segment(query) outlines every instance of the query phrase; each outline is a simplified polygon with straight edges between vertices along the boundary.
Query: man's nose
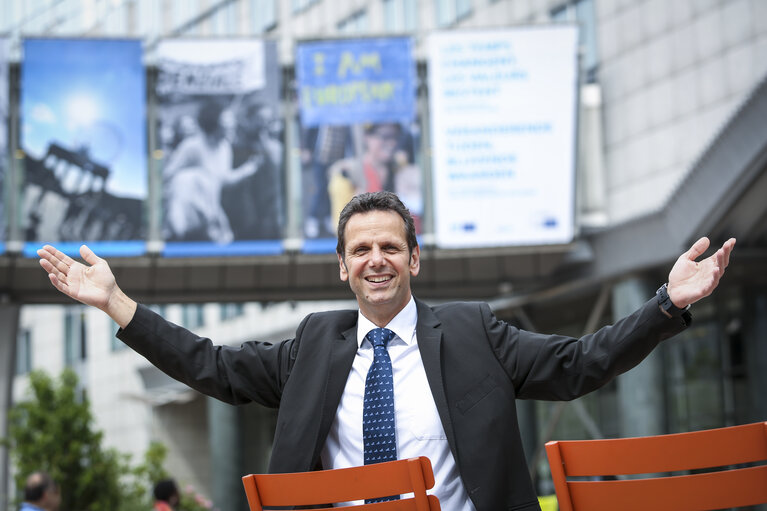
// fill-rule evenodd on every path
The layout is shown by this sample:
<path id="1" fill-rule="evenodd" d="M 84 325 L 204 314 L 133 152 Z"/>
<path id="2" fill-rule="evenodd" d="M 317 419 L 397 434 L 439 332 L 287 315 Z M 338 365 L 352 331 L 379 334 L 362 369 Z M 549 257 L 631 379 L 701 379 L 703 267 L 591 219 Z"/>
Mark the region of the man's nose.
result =
<path id="1" fill-rule="evenodd" d="M 383 251 L 378 247 L 373 247 L 370 253 L 370 257 L 369 261 L 372 266 L 378 266 L 382 264 L 384 259 L 383 255 Z"/>

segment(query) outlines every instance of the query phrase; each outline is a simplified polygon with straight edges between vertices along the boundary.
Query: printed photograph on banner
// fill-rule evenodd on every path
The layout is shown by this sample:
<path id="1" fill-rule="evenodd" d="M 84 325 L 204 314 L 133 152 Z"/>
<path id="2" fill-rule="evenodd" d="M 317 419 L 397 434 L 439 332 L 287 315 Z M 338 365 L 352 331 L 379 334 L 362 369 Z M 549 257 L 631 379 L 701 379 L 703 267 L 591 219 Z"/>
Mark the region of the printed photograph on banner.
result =
<path id="1" fill-rule="evenodd" d="M 411 39 L 399 37 L 309 42 L 299 44 L 296 64 L 299 102 L 300 150 L 303 202 L 303 235 L 306 240 L 334 239 L 339 214 L 344 205 L 356 194 L 372 191 L 389 190 L 397 193 L 416 218 L 419 233 L 423 211 L 422 173 L 420 163 L 420 129 L 416 114 L 415 65 L 412 56 Z"/>
<path id="2" fill-rule="evenodd" d="M 0 253 L 4 252 L 4 244 L 8 237 L 7 212 L 8 204 L 5 185 L 7 178 L 9 156 L 8 151 L 9 96 L 9 78 L 7 52 L 7 39 L 0 39 Z"/>
<path id="3" fill-rule="evenodd" d="M 353 196 L 361 193 L 386 190 L 395 192 L 414 216 L 417 232 L 420 233 L 423 213 L 423 192 L 421 167 L 418 162 L 420 151 L 420 128 L 416 121 L 409 123 L 387 122 L 383 121 L 339 126 L 323 125 L 301 129 L 301 160 L 303 191 L 305 202 L 304 236 L 308 238 L 335 237 L 338 218 L 343 207 Z"/>
<path id="4" fill-rule="evenodd" d="M 162 168 L 163 239 L 167 242 L 200 242 L 220 245 L 249 240 L 276 240 L 282 238 L 285 224 L 285 210 L 283 194 L 284 156 L 284 129 L 279 98 L 280 76 L 275 42 L 255 40 L 205 40 L 180 39 L 162 41 L 158 47 L 158 76 L 155 89 L 158 103 L 156 153 Z"/>
<path id="5" fill-rule="evenodd" d="M 52 39 L 25 39 L 23 43 L 21 78 L 21 146 L 24 153 L 21 221 L 25 239 L 29 242 L 110 242 L 114 250 L 107 253 L 119 255 L 123 249 L 133 252 L 139 244 L 126 242 L 146 239 L 146 222 L 143 214 L 147 191 L 147 174 L 145 116 L 145 77 L 140 40 Z"/>

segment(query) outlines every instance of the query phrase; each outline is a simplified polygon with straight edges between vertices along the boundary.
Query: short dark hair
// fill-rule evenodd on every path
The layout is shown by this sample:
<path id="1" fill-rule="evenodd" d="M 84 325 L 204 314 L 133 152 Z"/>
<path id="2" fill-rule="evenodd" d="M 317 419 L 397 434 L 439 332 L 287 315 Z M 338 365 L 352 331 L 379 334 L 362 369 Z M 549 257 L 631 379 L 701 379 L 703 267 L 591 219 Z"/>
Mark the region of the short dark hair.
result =
<path id="1" fill-rule="evenodd" d="M 42 499 L 46 491 L 55 488 L 55 483 L 48 473 L 41 471 L 30 474 L 26 480 L 24 491 L 24 500 L 31 503 L 39 501 Z"/>
<path id="2" fill-rule="evenodd" d="M 168 502 L 173 497 L 178 495 L 178 489 L 176 484 L 173 479 L 167 479 L 159 481 L 155 486 L 153 492 L 156 500 Z"/>
<path id="3" fill-rule="evenodd" d="M 342 210 L 339 218 L 337 234 L 338 239 L 336 251 L 344 258 L 345 240 L 345 228 L 349 220 L 353 215 L 375 211 L 393 211 L 403 219 L 408 247 L 410 254 L 418 244 L 415 229 L 415 223 L 409 211 L 394 192 L 387 191 L 362 193 L 352 198 Z"/>

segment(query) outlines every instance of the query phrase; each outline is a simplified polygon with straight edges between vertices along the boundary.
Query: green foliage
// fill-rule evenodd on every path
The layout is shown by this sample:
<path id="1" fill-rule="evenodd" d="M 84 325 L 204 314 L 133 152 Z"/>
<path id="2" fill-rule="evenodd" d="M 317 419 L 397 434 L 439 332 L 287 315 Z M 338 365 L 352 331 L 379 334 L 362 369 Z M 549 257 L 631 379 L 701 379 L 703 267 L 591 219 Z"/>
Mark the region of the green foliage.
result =
<path id="1" fill-rule="evenodd" d="M 36 470 L 45 470 L 60 484 L 62 498 L 61 509 L 88 511 L 145 511 L 152 508 L 151 489 L 154 482 L 168 477 L 162 466 L 167 450 L 162 444 L 151 444 L 142 463 L 131 467 L 129 456 L 102 447 L 103 433 L 95 429 L 88 399 L 77 388 L 77 375 L 67 368 L 56 382 L 40 370 L 29 373 L 31 397 L 14 405 L 8 413 L 9 437 L 2 442 L 9 450 L 16 472 L 16 486 L 22 488 L 27 475 Z"/>

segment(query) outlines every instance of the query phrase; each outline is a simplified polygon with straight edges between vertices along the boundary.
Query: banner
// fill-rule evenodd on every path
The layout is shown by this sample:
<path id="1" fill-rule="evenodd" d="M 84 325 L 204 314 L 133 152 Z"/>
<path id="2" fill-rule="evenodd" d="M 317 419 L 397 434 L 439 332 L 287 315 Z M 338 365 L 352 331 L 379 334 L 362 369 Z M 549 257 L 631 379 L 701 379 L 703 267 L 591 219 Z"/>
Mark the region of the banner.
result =
<path id="1" fill-rule="evenodd" d="M 145 251 L 146 225 L 143 213 L 147 192 L 147 173 L 145 117 L 145 74 L 142 62 L 141 42 L 137 40 L 29 39 L 23 41 L 23 58 L 21 70 L 21 145 L 24 152 L 24 179 L 22 193 L 22 227 L 27 243 L 23 252 L 31 258 L 43 242 L 54 242 L 65 251 L 76 254 L 81 243 L 88 242 L 99 254 L 125 256 L 141 254 Z"/>
<path id="2" fill-rule="evenodd" d="M 577 72 L 577 29 L 571 25 L 473 32 L 433 33 L 428 42 L 435 232 L 438 247 L 447 248 L 568 243 L 574 236 L 574 193 Z"/>
<path id="3" fill-rule="evenodd" d="M 8 51 L 8 40 L 0 38 L 0 255 L 5 251 L 5 243 L 8 238 L 7 211 L 8 206 L 5 183 L 6 183 L 9 163 L 8 144 L 9 108 L 9 71 L 7 51 Z"/>
<path id="4" fill-rule="evenodd" d="M 162 41 L 158 47 L 158 76 L 155 90 L 158 100 L 157 136 L 156 145 L 162 154 L 163 204 L 162 236 L 166 243 L 165 256 L 270 254 L 282 252 L 282 239 L 285 223 L 283 182 L 284 170 L 284 128 L 279 106 L 280 80 L 276 43 L 257 40 L 195 40 L 179 39 Z"/>
<path id="5" fill-rule="evenodd" d="M 412 41 L 408 38 L 379 38 L 303 43 L 298 45 L 296 70 L 299 88 L 299 99 L 302 125 L 307 128 L 324 124 L 343 125 L 361 122 L 407 122 L 413 119 L 415 108 L 415 69 L 412 57 Z"/>
<path id="6" fill-rule="evenodd" d="M 331 252 L 335 250 L 336 226 L 340 210 L 355 194 L 371 191 L 389 190 L 396 192 L 416 218 L 418 233 L 423 212 L 422 174 L 419 162 L 420 132 L 415 109 L 416 82 L 411 40 L 407 38 L 380 38 L 300 43 L 298 47 L 296 64 L 300 110 L 302 182 L 304 202 L 304 252 Z"/>

